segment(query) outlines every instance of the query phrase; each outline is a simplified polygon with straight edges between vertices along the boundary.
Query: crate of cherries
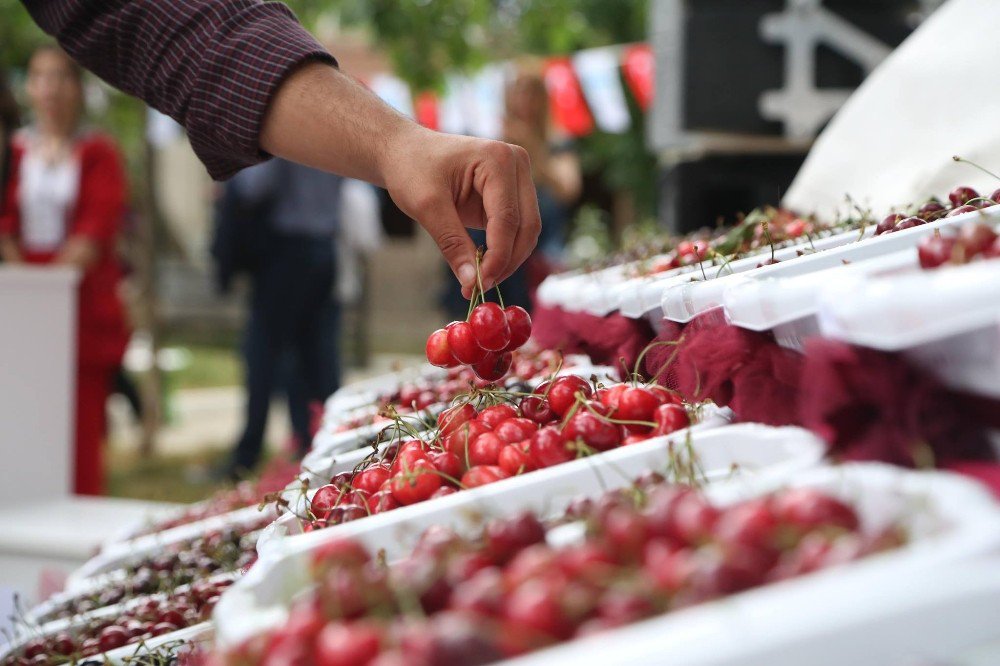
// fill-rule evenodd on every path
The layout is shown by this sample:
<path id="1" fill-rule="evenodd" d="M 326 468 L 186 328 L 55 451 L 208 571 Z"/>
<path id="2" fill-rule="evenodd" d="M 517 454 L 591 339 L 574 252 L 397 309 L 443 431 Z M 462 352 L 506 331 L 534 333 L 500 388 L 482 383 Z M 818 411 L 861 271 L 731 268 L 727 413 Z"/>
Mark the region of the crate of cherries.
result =
<path id="1" fill-rule="evenodd" d="M 315 490 L 306 515 L 300 517 L 306 531 L 327 527 L 473 488 L 683 429 L 691 424 L 691 414 L 677 395 L 657 385 L 645 386 L 620 383 L 606 387 L 575 375 L 565 375 L 540 385 L 534 392 L 521 394 L 495 389 L 479 389 L 440 414 L 436 431 L 413 434 L 412 438 L 390 443 L 375 451 L 353 469 L 335 474 L 329 483 Z"/>
<path id="2" fill-rule="evenodd" d="M 923 238 L 918 245 L 918 255 L 920 266 L 925 269 L 933 269 L 947 264 L 956 265 L 966 264 L 978 258 L 985 259 L 1000 258 L 1000 237 L 991 226 L 980 222 L 970 222 L 963 225 L 955 234 L 935 232 L 932 236 Z"/>
<path id="3" fill-rule="evenodd" d="M 268 664 L 307 663 L 319 666 L 458 666 L 493 662 L 814 571 L 838 565 L 902 545 L 907 537 L 895 523 L 865 530 L 854 507 L 819 489 L 795 488 L 725 506 L 715 504 L 694 488 L 667 484 L 659 474 L 649 473 L 632 485 L 597 498 L 583 497 L 571 503 L 563 516 L 545 523 L 529 512 L 495 520 L 476 538 L 461 537 L 443 527 L 426 531 L 410 555 L 388 564 L 355 541 L 341 538 L 321 543 L 311 554 L 310 591 L 297 596 L 284 625 L 209 657 L 211 664 Z"/>
<path id="4" fill-rule="evenodd" d="M 43 630 L 42 634 L 23 641 L 0 662 L 4 666 L 52 666 L 71 663 L 131 645 L 136 645 L 209 620 L 213 609 L 223 591 L 231 585 L 232 579 L 199 581 L 166 597 L 159 595 L 134 600 L 113 615 L 102 613 L 97 617 L 72 622 L 68 628 L 48 633 Z"/>

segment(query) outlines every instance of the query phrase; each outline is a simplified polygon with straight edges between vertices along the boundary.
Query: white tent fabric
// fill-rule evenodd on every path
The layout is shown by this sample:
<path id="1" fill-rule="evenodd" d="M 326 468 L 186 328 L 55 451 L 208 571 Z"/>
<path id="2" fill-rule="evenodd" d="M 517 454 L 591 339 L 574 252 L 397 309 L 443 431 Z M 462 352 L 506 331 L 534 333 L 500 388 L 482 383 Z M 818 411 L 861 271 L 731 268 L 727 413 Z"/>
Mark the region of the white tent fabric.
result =
<path id="1" fill-rule="evenodd" d="M 952 161 L 953 154 L 976 162 L 995 172 L 1000 172 L 1000 82 L 997 75 L 1000 62 L 1000 0 L 950 0 L 930 17 L 871 74 L 821 134 L 786 195 L 782 204 L 801 213 L 814 213 L 828 219 L 847 211 L 846 194 L 878 215 L 887 214 L 891 208 L 922 201 L 933 195 L 942 197 L 959 184 L 969 185 L 988 196 L 1000 182 L 969 166 Z"/>

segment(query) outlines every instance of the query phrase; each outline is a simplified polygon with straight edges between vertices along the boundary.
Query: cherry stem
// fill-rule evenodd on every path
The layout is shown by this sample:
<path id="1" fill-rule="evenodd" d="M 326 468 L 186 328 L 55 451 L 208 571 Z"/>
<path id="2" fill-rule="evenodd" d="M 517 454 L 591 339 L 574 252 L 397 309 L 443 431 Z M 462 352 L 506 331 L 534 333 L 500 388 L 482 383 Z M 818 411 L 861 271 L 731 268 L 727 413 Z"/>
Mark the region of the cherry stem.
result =
<path id="1" fill-rule="evenodd" d="M 655 347 L 672 345 L 674 346 L 679 345 L 680 340 L 674 341 L 656 341 L 649 344 L 642 350 L 637 358 L 633 371 L 633 376 L 639 378 L 639 370 L 642 366 L 641 365 L 647 353 Z M 672 356 L 668 361 L 668 363 L 672 360 Z M 653 383 L 652 380 L 648 383 Z M 658 372 L 656 376 L 660 375 Z"/>
<path id="2" fill-rule="evenodd" d="M 588 411 L 603 421 L 617 425 L 640 425 L 654 428 L 658 425 L 654 422 L 650 422 L 633 420 L 614 419 L 609 416 L 600 414 L 591 406 L 584 401 L 583 407 Z"/>
<path id="3" fill-rule="evenodd" d="M 964 163 L 969 165 L 998 180 L 1000 180 L 1000 176 L 988 170 L 982 166 L 977 163 L 962 157 L 956 155 L 951 158 L 956 162 Z"/>

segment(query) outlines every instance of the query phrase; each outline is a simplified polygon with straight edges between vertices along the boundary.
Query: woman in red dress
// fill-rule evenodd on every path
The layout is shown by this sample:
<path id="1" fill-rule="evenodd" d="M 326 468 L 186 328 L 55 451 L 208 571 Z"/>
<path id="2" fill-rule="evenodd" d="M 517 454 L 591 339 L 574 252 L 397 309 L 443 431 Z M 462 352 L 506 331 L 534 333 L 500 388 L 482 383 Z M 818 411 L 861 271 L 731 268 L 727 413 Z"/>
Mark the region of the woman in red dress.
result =
<path id="1" fill-rule="evenodd" d="M 82 72 L 76 64 L 57 47 L 45 47 L 34 52 L 28 67 L 27 90 L 36 122 L 13 137 L 9 179 L 0 219 L 0 254 L 5 262 L 73 265 L 82 272 L 78 301 L 74 492 L 93 495 L 104 493 L 103 441 L 106 427 L 105 406 L 114 373 L 121 360 L 129 334 L 118 290 L 122 278 L 115 245 L 124 214 L 127 186 L 120 153 L 110 137 L 80 128 L 83 112 Z"/>

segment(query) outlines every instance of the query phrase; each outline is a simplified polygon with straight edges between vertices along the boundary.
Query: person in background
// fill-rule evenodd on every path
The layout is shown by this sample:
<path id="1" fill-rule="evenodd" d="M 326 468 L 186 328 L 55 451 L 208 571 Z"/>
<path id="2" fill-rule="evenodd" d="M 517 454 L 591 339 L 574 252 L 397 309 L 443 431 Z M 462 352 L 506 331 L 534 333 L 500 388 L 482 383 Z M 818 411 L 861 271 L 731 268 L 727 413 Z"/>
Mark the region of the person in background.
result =
<path id="1" fill-rule="evenodd" d="M 20 116 L 18 106 L 12 92 L 7 83 L 6 76 L 0 70 L 0 210 L 2 210 L 5 195 L 6 185 L 10 172 L 11 150 L 11 140 L 14 133 L 20 125 Z"/>
<path id="2" fill-rule="evenodd" d="M 262 217 L 258 220 L 244 220 L 245 225 L 261 228 L 267 239 L 250 272 L 252 286 L 249 317 L 245 331 L 244 346 L 247 392 L 245 428 L 223 473 L 233 480 L 252 470 L 260 460 L 271 397 L 281 384 L 287 367 L 299 388 L 287 392 L 292 425 L 302 455 L 311 443 L 309 403 L 325 400 L 339 385 L 340 308 L 333 296 L 336 267 L 333 239 L 340 224 L 341 177 L 276 158 L 238 173 L 227 186 L 244 209 Z"/>
<path id="3" fill-rule="evenodd" d="M 114 374 L 119 365 L 129 336 L 124 309 L 119 296 L 121 273 L 115 246 L 124 215 L 127 192 L 126 178 L 119 150 L 110 137 L 81 127 L 84 108 L 82 69 L 57 46 L 37 48 L 29 62 L 26 87 L 34 117 L 33 124 L 16 134 L 12 145 L 11 173 L 0 218 L 0 253 L 6 262 L 71 266 L 81 271 L 78 300 L 74 491 L 79 494 L 96 495 L 104 493 L 103 443 L 106 426 L 105 408 Z"/>

